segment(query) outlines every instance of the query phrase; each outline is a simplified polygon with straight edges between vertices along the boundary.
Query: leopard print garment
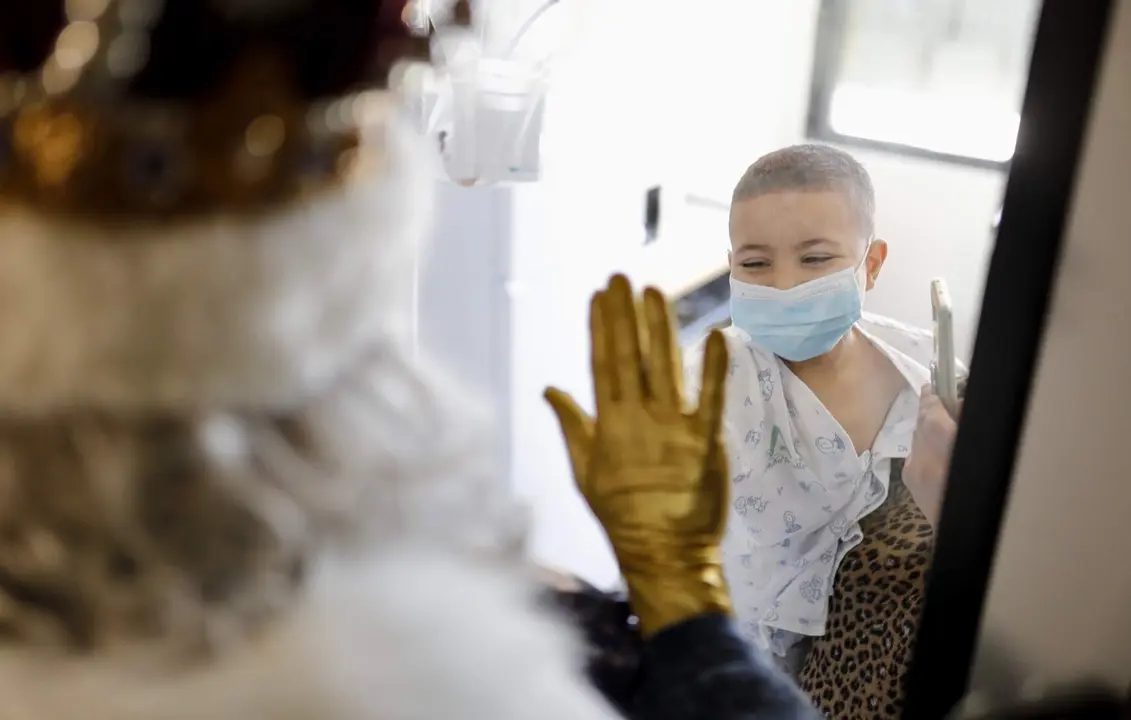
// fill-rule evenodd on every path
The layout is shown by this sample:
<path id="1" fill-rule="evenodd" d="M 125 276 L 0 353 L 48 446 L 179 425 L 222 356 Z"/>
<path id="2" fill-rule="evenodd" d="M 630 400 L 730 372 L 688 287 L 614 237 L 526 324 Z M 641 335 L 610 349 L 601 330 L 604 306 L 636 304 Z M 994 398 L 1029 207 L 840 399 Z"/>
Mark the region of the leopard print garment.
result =
<path id="1" fill-rule="evenodd" d="M 925 581 L 933 546 L 933 530 L 902 481 L 902 460 L 893 464 L 889 495 L 883 506 L 860 521 L 865 539 L 846 555 L 837 574 L 830 602 L 826 633 L 815 639 L 798 679 L 801 686 L 824 715 L 832 720 L 897 720 L 902 712 L 904 679 L 910 660 L 925 592 Z"/>

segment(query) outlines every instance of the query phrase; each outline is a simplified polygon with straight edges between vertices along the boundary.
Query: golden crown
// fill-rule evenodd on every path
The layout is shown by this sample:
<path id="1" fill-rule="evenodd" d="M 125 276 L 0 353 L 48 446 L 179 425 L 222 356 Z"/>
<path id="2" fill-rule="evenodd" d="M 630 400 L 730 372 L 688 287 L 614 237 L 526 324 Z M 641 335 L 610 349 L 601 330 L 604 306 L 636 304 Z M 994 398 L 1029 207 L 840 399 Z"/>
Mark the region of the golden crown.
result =
<path id="1" fill-rule="evenodd" d="M 428 58 L 429 37 L 410 33 L 397 12 L 397 29 L 374 38 L 367 77 L 354 79 L 351 91 L 332 97 L 311 97 L 301 91 L 287 47 L 253 43 L 241 51 L 221 82 L 194 99 L 139 97 L 123 89 L 144 68 L 148 36 L 161 11 L 149 0 L 69 0 L 65 23 L 44 63 L 36 73 L 0 75 L 0 204 L 29 205 L 58 216 L 107 220 L 175 220 L 204 213 L 243 214 L 261 212 L 340 185 L 381 162 L 380 144 L 364 142 L 368 129 L 381 126 L 395 102 L 387 91 L 389 71 L 396 61 Z M 467 4 L 460 5 L 451 22 L 468 23 Z M 357 21 L 374 22 L 373 8 Z M 403 10 L 405 0 L 391 0 Z"/>

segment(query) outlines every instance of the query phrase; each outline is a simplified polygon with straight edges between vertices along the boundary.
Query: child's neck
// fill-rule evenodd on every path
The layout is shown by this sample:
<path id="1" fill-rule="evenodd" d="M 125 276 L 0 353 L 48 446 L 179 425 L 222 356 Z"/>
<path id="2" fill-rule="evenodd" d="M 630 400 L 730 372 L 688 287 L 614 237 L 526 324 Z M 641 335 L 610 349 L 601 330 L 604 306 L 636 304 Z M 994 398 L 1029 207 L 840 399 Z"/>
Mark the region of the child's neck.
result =
<path id="1" fill-rule="evenodd" d="M 808 360 L 787 363 L 792 372 L 803 380 L 807 381 L 812 378 L 834 377 L 843 374 L 857 365 L 866 341 L 853 327 L 829 352 Z"/>

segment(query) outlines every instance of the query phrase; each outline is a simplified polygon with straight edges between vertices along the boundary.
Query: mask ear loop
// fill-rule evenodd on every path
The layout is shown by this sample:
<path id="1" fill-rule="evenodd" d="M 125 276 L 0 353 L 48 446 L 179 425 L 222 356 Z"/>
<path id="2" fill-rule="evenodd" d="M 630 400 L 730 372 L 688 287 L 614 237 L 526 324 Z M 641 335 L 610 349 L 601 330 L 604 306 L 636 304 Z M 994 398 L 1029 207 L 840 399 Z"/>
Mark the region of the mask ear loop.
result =
<path id="1" fill-rule="evenodd" d="M 855 269 L 857 273 L 862 267 L 866 268 L 866 266 L 870 250 L 875 240 L 875 235 L 871 234 L 866 243 L 865 249 L 860 262 Z"/>
<path id="2" fill-rule="evenodd" d="M 875 234 L 869 236 L 866 242 L 865 250 L 862 256 L 860 263 L 855 267 L 858 272 L 860 268 L 866 264 L 868 257 L 870 249 L 874 243 L 875 239 Z"/>
<path id="3" fill-rule="evenodd" d="M 868 238 L 862 258 L 859 264 L 855 267 L 854 274 L 854 280 L 857 276 L 862 267 L 865 271 L 866 280 L 863 284 L 859 286 L 861 297 L 863 303 L 864 296 L 867 291 L 867 281 L 874 280 L 869 274 L 867 268 L 867 262 L 870 250 L 875 240 L 875 235 L 873 234 Z"/>

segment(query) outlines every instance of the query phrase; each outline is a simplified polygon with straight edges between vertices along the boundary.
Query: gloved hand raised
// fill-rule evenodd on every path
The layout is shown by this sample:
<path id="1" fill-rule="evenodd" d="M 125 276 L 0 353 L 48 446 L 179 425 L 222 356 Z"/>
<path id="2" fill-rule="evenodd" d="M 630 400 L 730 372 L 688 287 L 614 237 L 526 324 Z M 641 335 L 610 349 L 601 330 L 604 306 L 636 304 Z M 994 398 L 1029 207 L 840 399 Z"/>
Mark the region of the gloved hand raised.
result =
<path id="1" fill-rule="evenodd" d="M 588 417 L 568 394 L 550 387 L 544 394 L 561 423 L 578 487 L 608 535 L 629 589 L 631 603 L 646 637 L 666 627 L 707 612 L 731 612 L 731 605 L 722 570 L 720 544 L 724 532 L 728 502 L 727 465 L 721 427 L 728 356 L 725 340 L 717 330 L 709 337 L 704 357 L 702 390 L 698 408 L 686 411 L 681 386 L 684 367 L 664 296 L 652 287 L 645 290 L 642 304 L 638 306 L 625 276 L 613 276 L 606 290 L 596 293 L 591 304 L 592 369 L 596 399 L 596 418 Z"/>

